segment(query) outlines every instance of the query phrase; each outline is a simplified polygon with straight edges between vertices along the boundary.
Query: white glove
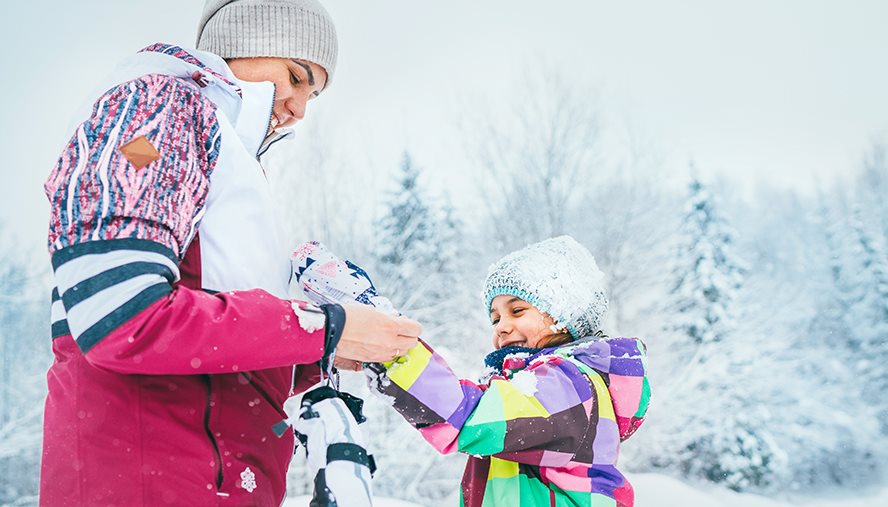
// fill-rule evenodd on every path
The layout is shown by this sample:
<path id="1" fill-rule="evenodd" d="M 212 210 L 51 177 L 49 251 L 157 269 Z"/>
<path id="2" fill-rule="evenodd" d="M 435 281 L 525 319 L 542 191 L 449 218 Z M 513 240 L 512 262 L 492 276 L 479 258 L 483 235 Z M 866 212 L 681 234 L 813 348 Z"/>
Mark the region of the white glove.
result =
<path id="1" fill-rule="evenodd" d="M 306 448 L 308 463 L 315 477 L 314 496 L 310 505 L 315 506 L 337 505 L 341 507 L 368 507 L 372 505 L 372 494 L 371 477 L 375 467 L 372 456 L 368 455 L 358 422 L 340 392 L 325 386 L 304 394 L 300 414 L 294 425 L 297 437 Z"/>

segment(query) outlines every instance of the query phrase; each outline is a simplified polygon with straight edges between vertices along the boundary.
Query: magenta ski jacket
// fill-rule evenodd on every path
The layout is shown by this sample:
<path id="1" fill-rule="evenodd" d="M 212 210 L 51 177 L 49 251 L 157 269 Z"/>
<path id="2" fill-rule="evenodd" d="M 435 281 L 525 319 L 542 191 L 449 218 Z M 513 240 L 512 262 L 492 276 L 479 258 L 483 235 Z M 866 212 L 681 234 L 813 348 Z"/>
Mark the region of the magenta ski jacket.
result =
<path id="1" fill-rule="evenodd" d="M 324 325 L 313 307 L 288 299 L 289 251 L 278 230 L 269 184 L 257 158 L 266 149 L 275 88 L 271 83 L 238 82 L 222 59 L 212 54 L 155 43 L 122 63 L 75 121 L 71 136 L 44 186 L 51 206 L 48 243 L 54 275 L 52 298 L 52 347 L 55 359 L 49 371 L 39 501 L 46 506 L 280 505 L 285 495 L 285 474 L 294 449 L 292 432 L 278 439 L 271 427 L 285 417 L 283 401 L 316 381 L 324 348 Z"/>

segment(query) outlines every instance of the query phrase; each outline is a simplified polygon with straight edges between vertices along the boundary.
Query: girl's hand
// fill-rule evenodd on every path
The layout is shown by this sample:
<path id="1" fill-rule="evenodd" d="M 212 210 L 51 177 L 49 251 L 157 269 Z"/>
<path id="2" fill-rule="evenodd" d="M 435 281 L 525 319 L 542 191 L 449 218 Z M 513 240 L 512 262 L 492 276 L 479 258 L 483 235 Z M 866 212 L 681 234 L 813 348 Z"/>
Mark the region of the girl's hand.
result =
<path id="1" fill-rule="evenodd" d="M 334 360 L 334 366 L 337 370 L 344 371 L 350 371 L 357 372 L 362 370 L 362 363 L 354 360 L 342 358 L 337 355 Z"/>

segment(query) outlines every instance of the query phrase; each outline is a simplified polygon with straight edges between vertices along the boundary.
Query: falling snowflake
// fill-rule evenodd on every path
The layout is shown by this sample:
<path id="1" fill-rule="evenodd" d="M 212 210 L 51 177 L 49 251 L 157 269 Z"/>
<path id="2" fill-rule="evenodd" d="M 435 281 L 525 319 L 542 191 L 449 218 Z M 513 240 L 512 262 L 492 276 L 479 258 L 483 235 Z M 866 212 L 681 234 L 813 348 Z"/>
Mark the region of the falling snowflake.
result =
<path id="1" fill-rule="evenodd" d="M 255 480 L 255 475 L 248 466 L 240 475 L 241 479 L 241 485 L 247 492 L 251 493 L 257 486 Z"/>

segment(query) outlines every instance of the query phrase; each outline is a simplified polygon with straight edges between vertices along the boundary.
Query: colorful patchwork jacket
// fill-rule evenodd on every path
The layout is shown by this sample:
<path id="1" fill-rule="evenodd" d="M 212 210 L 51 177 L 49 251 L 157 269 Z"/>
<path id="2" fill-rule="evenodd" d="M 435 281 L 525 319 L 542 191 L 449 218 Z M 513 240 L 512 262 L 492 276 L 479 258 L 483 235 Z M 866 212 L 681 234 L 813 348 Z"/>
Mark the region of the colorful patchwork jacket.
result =
<path id="1" fill-rule="evenodd" d="M 632 507 L 635 502 L 632 487 L 616 466 L 620 442 L 630 437 L 643 421 L 651 394 L 645 371 L 645 348 L 641 340 L 626 338 L 596 340 L 590 338 L 533 353 L 505 357 L 502 371 L 481 384 L 458 378 L 432 348 L 422 341 L 396 362 L 384 364 L 371 385 L 384 395 L 394 398 L 393 405 L 440 453 L 462 452 L 469 455 L 462 483 L 461 505 L 468 507 L 567 506 Z"/>
<path id="2" fill-rule="evenodd" d="M 148 506 L 279 505 L 285 496 L 286 471 L 295 447 L 292 432 L 278 439 L 270 428 L 286 416 L 282 406 L 287 397 L 313 384 L 324 348 L 324 318 L 288 298 L 290 248 L 282 241 L 269 182 L 257 158 L 271 141 L 267 138 L 275 92 L 272 82 L 239 82 L 222 58 L 157 43 L 119 64 L 74 123 L 71 136 L 44 186 L 50 205 L 49 246 L 55 281 L 51 306 L 54 361 L 48 373 L 39 503 L 49 506 L 88 505 Z"/>

